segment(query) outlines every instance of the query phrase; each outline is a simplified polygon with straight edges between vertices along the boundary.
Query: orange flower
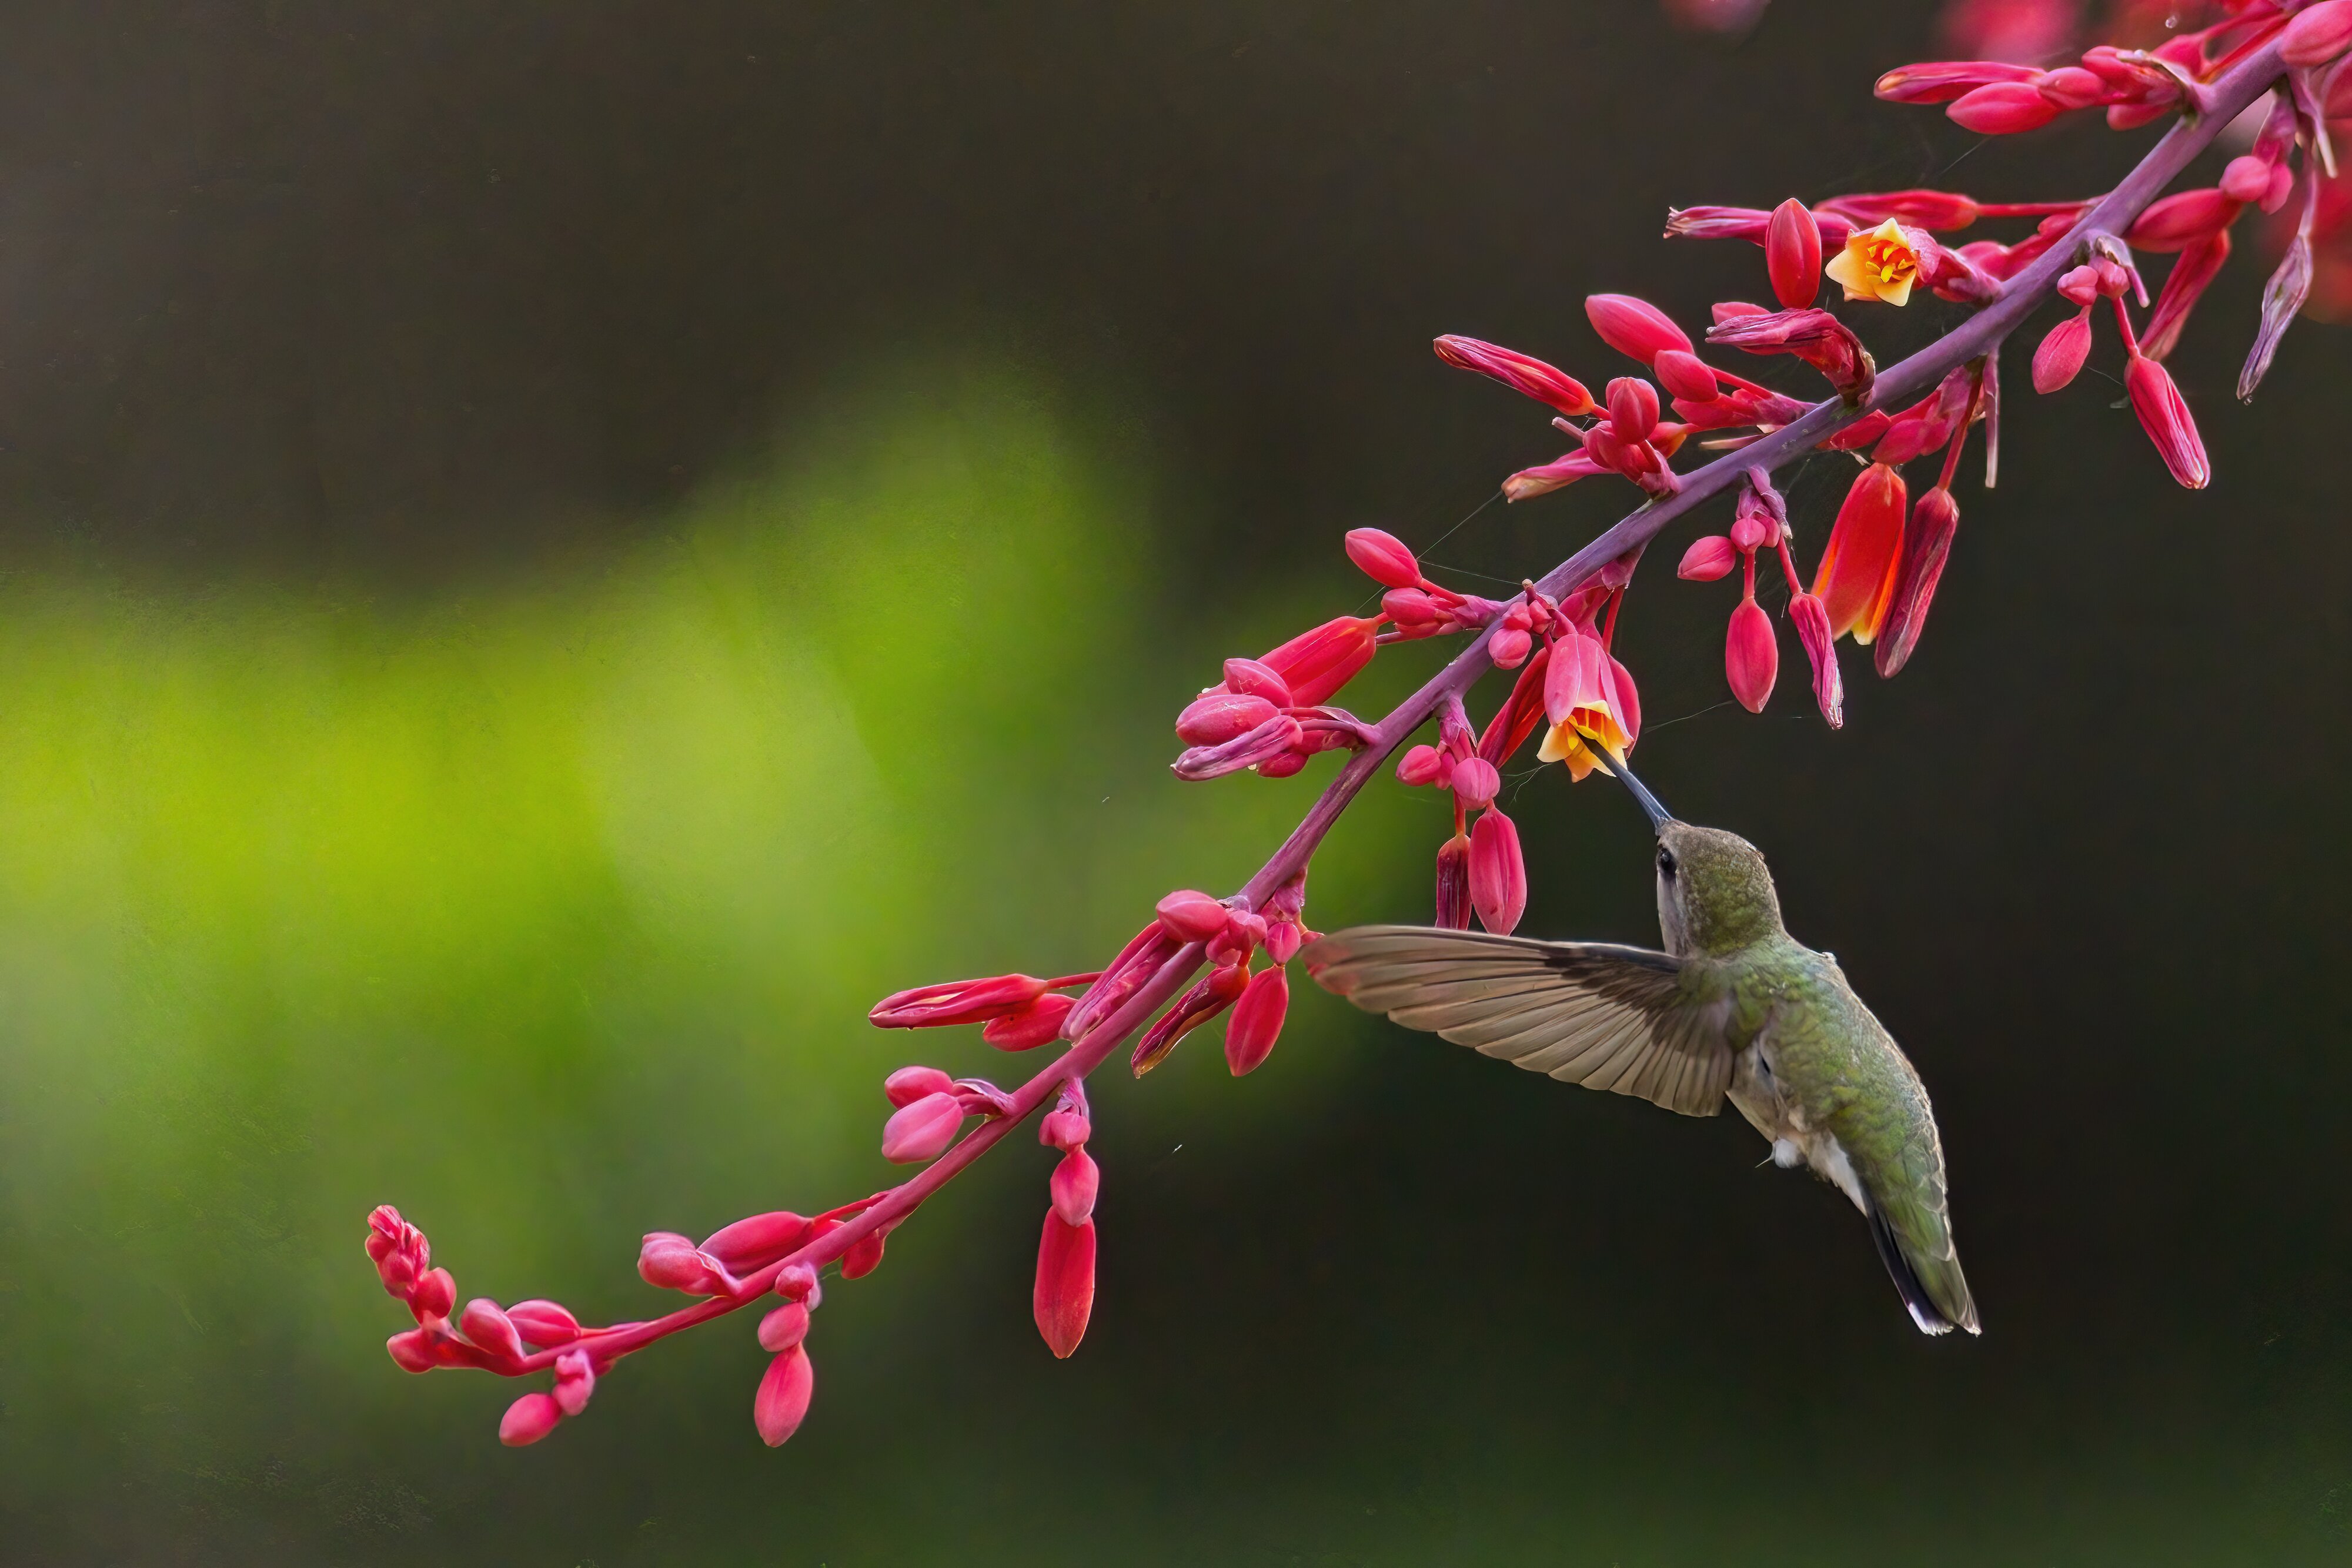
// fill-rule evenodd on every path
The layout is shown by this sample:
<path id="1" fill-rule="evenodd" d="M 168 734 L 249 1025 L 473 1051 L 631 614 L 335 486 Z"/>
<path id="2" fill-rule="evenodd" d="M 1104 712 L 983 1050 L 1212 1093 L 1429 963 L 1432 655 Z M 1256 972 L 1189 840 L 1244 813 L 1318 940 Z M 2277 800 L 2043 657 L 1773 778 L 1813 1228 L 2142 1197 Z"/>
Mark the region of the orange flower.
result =
<path id="1" fill-rule="evenodd" d="M 1877 299 L 1900 307 L 1906 304 L 1919 270 L 1919 258 L 1895 219 L 1889 217 L 1874 230 L 1852 232 L 1840 254 L 1828 262 L 1826 275 L 1843 287 L 1846 300 Z"/>
<path id="2" fill-rule="evenodd" d="M 1889 606 L 1901 559 L 1907 497 L 1901 473 L 1885 463 L 1874 463 L 1858 476 L 1838 514 L 1816 571 L 1811 591 L 1822 599 L 1832 637 L 1852 634 L 1857 643 L 1869 643 L 1876 635 Z"/>

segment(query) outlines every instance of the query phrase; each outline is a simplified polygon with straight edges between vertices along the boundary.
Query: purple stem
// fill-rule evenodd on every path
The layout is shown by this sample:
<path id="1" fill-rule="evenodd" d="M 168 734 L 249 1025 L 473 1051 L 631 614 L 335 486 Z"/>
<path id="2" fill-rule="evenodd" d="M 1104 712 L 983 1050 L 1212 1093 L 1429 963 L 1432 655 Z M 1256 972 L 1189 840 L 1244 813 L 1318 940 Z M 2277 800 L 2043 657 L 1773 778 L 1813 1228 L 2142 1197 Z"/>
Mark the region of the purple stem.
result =
<path id="1" fill-rule="evenodd" d="M 1878 375 L 1870 399 L 1858 408 L 1828 399 L 1787 426 L 1684 476 L 1677 495 L 1645 505 L 1608 529 L 1535 584 L 1538 591 L 1556 600 L 1696 507 L 1739 485 L 1752 467 L 1775 472 L 1869 410 L 1915 402 L 1958 366 L 1996 349 L 2052 293 L 2056 278 L 2077 262 L 2082 236 L 2100 231 L 2120 235 L 2224 128 L 2284 74 L 2273 39 L 2212 83 L 2210 111 L 2178 121 L 2123 181 L 2080 218 L 2069 236 L 2007 283 L 2002 296 L 1958 329 Z M 595 1333 L 588 1343 L 602 1364 L 761 1299 L 788 1264 L 832 1262 L 864 1235 L 896 1223 L 1045 1103 L 1065 1082 L 1087 1076 L 1149 1016 L 1189 981 L 1206 955 L 1202 945 L 1192 943 L 1169 958 L 1155 977 L 1012 1095 L 1012 1113 L 988 1120 L 927 1167 L 839 1228 L 740 1279 L 738 1292 L 707 1300 L 650 1322 Z M 1491 621 L 1467 647 L 1377 725 L 1288 838 L 1242 890 L 1254 909 L 1305 869 L 1323 838 L 1384 760 L 1450 698 L 1458 699 L 1490 665 L 1486 647 L 1497 624 Z M 560 1352 L 550 1348 L 492 1369 L 514 1376 L 551 1366 Z"/>

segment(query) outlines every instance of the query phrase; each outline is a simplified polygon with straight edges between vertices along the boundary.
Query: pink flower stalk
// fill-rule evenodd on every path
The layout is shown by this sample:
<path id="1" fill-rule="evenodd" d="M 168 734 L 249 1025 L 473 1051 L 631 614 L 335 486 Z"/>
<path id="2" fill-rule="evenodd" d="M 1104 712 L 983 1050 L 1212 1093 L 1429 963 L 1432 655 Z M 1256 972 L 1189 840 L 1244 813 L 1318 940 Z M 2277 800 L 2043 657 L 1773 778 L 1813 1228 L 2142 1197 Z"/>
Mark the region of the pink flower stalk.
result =
<path id="1" fill-rule="evenodd" d="M 1077 1350 L 1087 1326 L 1094 1299 L 1097 1243 L 1095 1225 L 1091 1218 L 1075 1227 L 1049 1209 L 1043 1225 L 1033 1298 L 1033 1314 L 1039 1332 L 1055 1358 L 1066 1359 Z"/>
<path id="2" fill-rule="evenodd" d="M 1840 510 L 1815 575 L 1812 591 L 1822 601 L 1834 636 L 1853 634 L 1857 642 L 1866 643 L 1875 636 L 1890 590 L 1902 543 L 1907 489 L 1898 471 L 1885 463 L 1874 463 L 1856 479 Z"/>
<path id="3" fill-rule="evenodd" d="M 1236 1000 L 1248 981 L 1245 967 L 1238 963 L 1214 967 L 1144 1033 L 1131 1059 L 1131 1071 L 1139 1078 L 1158 1065 L 1190 1032 L 1221 1014 Z"/>
<path id="4" fill-rule="evenodd" d="M 1448 334 L 1434 340 L 1435 350 L 1444 363 L 1486 375 L 1569 416 L 1581 416 L 1594 412 L 1595 402 L 1581 384 L 1547 363 L 1477 340 Z"/>
<path id="5" fill-rule="evenodd" d="M 1230 1072 L 1236 1077 L 1244 1076 L 1265 1062 L 1276 1043 L 1286 1016 L 1289 996 L 1286 972 L 1281 960 L 1253 976 L 1229 1018 L 1224 1053 Z"/>

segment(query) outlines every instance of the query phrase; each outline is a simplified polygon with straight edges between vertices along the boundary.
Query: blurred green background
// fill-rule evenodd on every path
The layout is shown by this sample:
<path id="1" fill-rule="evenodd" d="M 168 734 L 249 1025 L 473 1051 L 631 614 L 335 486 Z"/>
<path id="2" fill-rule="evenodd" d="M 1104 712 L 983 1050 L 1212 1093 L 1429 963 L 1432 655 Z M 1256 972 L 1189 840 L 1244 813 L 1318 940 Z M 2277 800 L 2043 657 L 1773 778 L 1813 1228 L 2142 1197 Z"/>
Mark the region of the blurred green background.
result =
<path id="1" fill-rule="evenodd" d="M 2144 141 L 2073 128 L 1982 148 L 1934 114 L 1872 104 L 1871 73 L 1929 49 L 1927 9 L 1786 0 L 1736 49 L 1678 39 L 1643 5 L 355 5 L 323 13 L 275 3 L 19 6 L 0 52 L 0 1536 L 23 1563 L 2325 1563 L 2352 1559 L 2352 1223 L 2341 1159 L 2352 1074 L 2334 956 L 2346 910 L 2343 332 L 2299 326 L 2252 410 L 2229 398 L 2265 262 L 2247 246 L 2176 361 L 2220 474 L 2203 496 L 2171 488 L 2106 379 L 2039 404 L 2013 366 L 2001 489 L 1977 491 L 1923 651 L 1892 687 L 1849 657 L 1850 727 L 1827 733 L 1791 678 L 1760 721 L 1724 706 L 1720 590 L 1645 573 L 1622 633 L 1645 695 L 1647 777 L 1679 810 L 1759 842 L 1800 936 L 1835 950 L 1937 1093 L 1985 1338 L 1930 1343 L 1912 1331 L 1843 1201 L 1769 1167 L 1748 1129 L 1548 1085 L 1302 995 L 1274 1061 L 1237 1084 L 1204 1040 L 1140 1086 L 1098 1082 L 1102 1285 L 1085 1348 L 1056 1364 L 1029 1326 L 1028 1276 L 1049 1157 L 1019 1135 L 898 1232 L 877 1275 L 828 1291 L 809 1425 L 771 1453 L 748 1419 L 761 1356 L 735 1320 L 633 1359 L 541 1447 L 497 1446 L 508 1383 L 400 1375 L 380 1346 L 404 1322 L 360 1253 L 367 1208 L 397 1202 L 471 1295 L 551 1295 L 607 1319 L 660 1308 L 631 1270 L 638 1233 L 840 1201 L 881 1184 L 879 1077 L 910 1059 L 1017 1080 L 970 1031 L 882 1037 L 861 1016 L 887 989 L 955 975 L 1098 963 L 1171 885 L 1237 886 L 1328 777 L 1175 785 L 1168 720 L 1217 665 L 1363 600 L 1336 538 L 1370 522 L 1425 546 L 1557 441 L 1530 406 L 1434 364 L 1429 336 L 1469 331 L 1607 378 L 1580 296 L 1635 287 L 1686 314 L 1765 287 L 1752 249 L 1660 245 L 1662 206 L 1933 183 L 2008 198 L 2098 189 Z M 1645 838 L 1627 801 L 1549 771 L 1513 780 L 1539 933 L 1654 941 Z M 1316 867 L 1313 923 L 1423 915 L 1441 808 L 1387 786 L 1351 811 Z M 1535 573 L 1610 521 L 1628 494 L 1597 485 L 1476 518 L 1431 553 L 1465 587 Z M 1793 483 L 1808 559 L 1850 470 L 1821 459 Z M 1348 698 L 1377 713 L 1441 653 L 1390 651 Z M 1882 362 L 1949 323 L 1934 304 L 1870 322 Z"/>

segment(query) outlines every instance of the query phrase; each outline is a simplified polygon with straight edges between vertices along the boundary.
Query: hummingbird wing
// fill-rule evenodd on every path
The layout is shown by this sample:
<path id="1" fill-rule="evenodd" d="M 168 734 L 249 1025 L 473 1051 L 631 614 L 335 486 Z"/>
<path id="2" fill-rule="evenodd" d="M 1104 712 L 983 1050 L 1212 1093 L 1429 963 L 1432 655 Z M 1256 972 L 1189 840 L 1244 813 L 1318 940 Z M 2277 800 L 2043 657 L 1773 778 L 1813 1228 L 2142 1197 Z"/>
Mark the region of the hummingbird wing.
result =
<path id="1" fill-rule="evenodd" d="M 1366 925 L 1324 936 L 1302 951 L 1310 977 L 1364 1009 L 1559 1080 L 1643 1098 L 1686 1115 L 1712 1115 L 1720 1108 L 1732 1071 L 1733 1054 L 1723 1036 L 1722 1009 L 1708 1007 L 1695 966 L 1660 951 L 1611 944 L 1548 942 L 1440 928 Z"/>

